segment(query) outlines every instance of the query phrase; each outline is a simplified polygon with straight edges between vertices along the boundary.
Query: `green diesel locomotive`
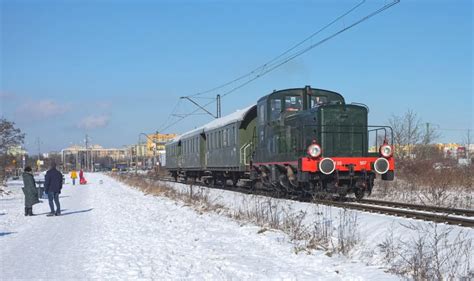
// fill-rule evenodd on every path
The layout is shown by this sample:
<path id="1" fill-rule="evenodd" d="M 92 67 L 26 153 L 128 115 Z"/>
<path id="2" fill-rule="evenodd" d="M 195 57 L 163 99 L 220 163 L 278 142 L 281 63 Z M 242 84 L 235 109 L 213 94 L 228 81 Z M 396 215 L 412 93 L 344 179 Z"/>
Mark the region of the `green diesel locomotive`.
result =
<path id="1" fill-rule="evenodd" d="M 201 127 L 179 136 L 166 145 L 166 167 L 175 179 L 182 178 L 202 181 L 208 184 L 224 184 L 230 179 L 235 186 L 239 181 L 246 181 L 251 188 L 263 188 L 282 193 L 327 194 L 338 194 L 343 196 L 352 192 L 359 199 L 372 190 L 375 177 L 379 174 L 383 180 L 394 180 L 394 170 L 393 147 L 389 142 L 393 139 L 391 127 L 385 126 L 368 126 L 368 107 L 362 104 L 346 104 L 342 95 L 332 91 L 317 89 L 307 86 L 303 88 L 280 90 L 263 97 L 256 104 L 213 121 Z"/>

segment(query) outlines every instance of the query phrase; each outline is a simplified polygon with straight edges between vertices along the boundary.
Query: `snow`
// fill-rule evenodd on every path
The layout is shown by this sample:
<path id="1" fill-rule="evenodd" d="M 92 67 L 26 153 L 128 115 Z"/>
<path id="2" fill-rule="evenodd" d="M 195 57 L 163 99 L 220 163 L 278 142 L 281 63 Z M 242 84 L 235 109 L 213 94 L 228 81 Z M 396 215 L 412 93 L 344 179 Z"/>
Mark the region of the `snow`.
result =
<path id="1" fill-rule="evenodd" d="M 350 255 L 353 260 L 359 260 L 369 264 L 387 267 L 388 265 L 383 263 L 383 255 L 380 251 L 379 246 L 385 242 L 387 238 L 392 235 L 398 242 L 405 241 L 410 241 L 420 235 L 422 231 L 428 229 L 432 231 L 434 226 L 437 227 L 438 234 L 446 231 L 448 242 L 453 243 L 459 234 L 464 233 L 466 240 L 474 241 L 474 229 L 465 227 L 442 224 L 437 224 L 412 218 L 396 217 L 388 215 L 375 213 L 370 213 L 362 211 L 351 210 L 349 211 L 357 216 L 357 231 L 360 238 L 360 245 L 351 251 Z M 276 205 L 280 206 L 281 213 L 285 216 L 294 216 L 303 213 L 307 214 L 302 224 L 303 227 L 311 228 L 317 223 L 323 221 L 330 224 L 332 229 L 337 233 L 341 226 L 340 224 L 343 210 L 342 208 L 332 207 L 310 203 L 306 203 L 283 199 L 272 199 L 256 195 L 250 195 L 219 189 L 212 189 L 204 187 L 202 188 L 208 197 L 208 200 L 216 204 L 222 205 L 229 209 L 234 211 L 251 209 L 265 204 L 270 200 Z M 178 183 L 167 183 L 172 187 L 178 190 L 185 191 L 189 190 L 189 185 Z M 474 254 L 470 253 L 469 264 L 474 264 Z M 466 260 L 459 260 L 458 263 L 467 263 Z M 434 235 L 431 231 L 428 235 Z M 426 238 L 432 238 L 432 236 Z"/>
<path id="2" fill-rule="evenodd" d="M 216 213 L 199 213 L 190 207 L 167 198 L 146 195 L 102 174 L 86 174 L 89 184 L 72 186 L 68 179 L 61 195 L 62 217 L 45 217 L 49 210 L 46 200 L 34 206 L 35 217 L 23 217 L 23 201 L 20 181 L 8 182 L 8 188 L 13 193 L 0 198 L 0 246 L 2 250 L 0 274 L 2 280 L 23 279 L 195 279 L 270 279 L 317 280 L 389 280 L 398 279 L 378 268 L 366 266 L 362 263 L 341 257 L 329 257 L 319 250 L 312 254 L 296 254 L 286 235 L 278 231 L 267 231 L 259 234 L 260 227 L 250 224 L 243 224 Z"/>
<path id="3" fill-rule="evenodd" d="M 174 138 L 172 142 L 178 141 L 183 138 L 190 136 L 195 135 L 199 132 L 205 132 L 221 127 L 237 122 L 242 121 L 249 110 L 256 106 L 255 104 L 249 106 L 242 109 L 236 111 L 230 114 L 214 120 L 210 122 L 205 125 L 192 130 L 182 134 Z"/>

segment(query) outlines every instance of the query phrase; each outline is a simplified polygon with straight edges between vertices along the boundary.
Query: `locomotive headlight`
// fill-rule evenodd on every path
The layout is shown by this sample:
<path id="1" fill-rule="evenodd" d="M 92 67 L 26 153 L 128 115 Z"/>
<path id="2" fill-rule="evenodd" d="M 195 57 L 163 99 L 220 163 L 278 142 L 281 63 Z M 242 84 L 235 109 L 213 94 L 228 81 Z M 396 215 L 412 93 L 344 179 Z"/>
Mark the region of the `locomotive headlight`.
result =
<path id="1" fill-rule="evenodd" d="M 321 152 L 321 148 L 318 144 L 314 144 L 309 145 L 307 149 L 307 153 L 312 157 L 315 158 L 320 156 L 322 151 Z"/>
<path id="2" fill-rule="evenodd" d="M 391 146 L 389 145 L 382 145 L 380 148 L 380 153 L 382 156 L 387 158 L 388 157 L 392 156 L 393 152 L 393 150 Z"/>

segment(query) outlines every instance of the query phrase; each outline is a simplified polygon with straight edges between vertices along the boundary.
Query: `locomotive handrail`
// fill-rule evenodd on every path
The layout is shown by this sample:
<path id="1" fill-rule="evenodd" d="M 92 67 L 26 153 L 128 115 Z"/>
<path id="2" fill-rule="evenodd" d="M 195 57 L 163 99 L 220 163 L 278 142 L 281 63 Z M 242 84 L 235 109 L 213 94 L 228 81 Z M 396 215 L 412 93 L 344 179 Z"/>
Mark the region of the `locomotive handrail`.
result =
<path id="1" fill-rule="evenodd" d="M 239 153 L 240 163 L 243 163 L 244 165 L 248 165 L 247 157 L 246 156 L 246 152 L 247 148 L 251 146 L 252 144 L 252 142 L 248 142 L 241 146 Z"/>
<path id="2" fill-rule="evenodd" d="M 245 166 L 249 165 L 248 156 L 246 153 L 247 149 L 251 147 L 252 143 L 253 142 L 249 142 L 245 147 L 243 151 L 244 151 L 244 165 L 247 165 Z"/>

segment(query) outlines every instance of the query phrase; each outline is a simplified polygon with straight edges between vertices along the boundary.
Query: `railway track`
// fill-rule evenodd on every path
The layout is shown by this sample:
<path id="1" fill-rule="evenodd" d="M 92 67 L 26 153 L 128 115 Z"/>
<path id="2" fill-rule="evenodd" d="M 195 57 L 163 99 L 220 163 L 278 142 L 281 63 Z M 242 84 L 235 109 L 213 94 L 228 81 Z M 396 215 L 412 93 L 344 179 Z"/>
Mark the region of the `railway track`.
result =
<path id="1" fill-rule="evenodd" d="M 465 209 L 451 208 L 441 207 L 437 206 L 423 205 L 405 203 L 399 202 L 395 202 L 379 200 L 366 199 L 362 199 L 359 203 L 391 207 L 396 208 L 400 208 L 413 210 L 431 212 L 436 213 L 440 213 L 456 215 L 468 217 L 474 217 L 474 210 Z"/>
<path id="2" fill-rule="evenodd" d="M 451 215 L 447 208 L 441 208 L 433 206 L 426 206 L 422 205 L 408 204 L 411 209 L 407 209 L 406 203 L 389 202 L 385 201 L 369 200 L 375 203 L 357 202 L 344 202 L 324 200 L 316 200 L 313 202 L 339 207 L 353 209 L 367 212 L 384 214 L 393 216 L 410 218 L 441 223 L 445 223 L 451 225 L 456 225 L 466 227 L 474 227 L 474 218 L 470 215 L 455 216 Z M 470 214 L 471 210 L 467 210 L 455 209 L 455 213 L 461 212 Z"/>
<path id="3" fill-rule="evenodd" d="M 214 186 L 213 188 L 239 192 L 241 193 L 261 195 L 276 198 L 284 198 L 304 202 L 310 202 L 338 207 L 357 210 L 367 212 L 389 215 L 399 217 L 403 217 L 448 224 L 474 228 L 474 210 L 441 207 L 435 206 L 413 204 L 398 202 L 385 201 L 381 200 L 363 199 L 360 201 L 355 201 L 354 198 L 348 198 L 344 201 L 338 200 L 326 200 L 291 197 L 279 197 L 269 192 L 263 191 L 254 192 L 246 188 L 224 185 L 226 186 Z M 176 182 L 170 178 L 150 178 L 148 179 L 170 182 Z M 193 185 L 205 187 L 210 187 L 200 182 L 194 182 Z"/>

